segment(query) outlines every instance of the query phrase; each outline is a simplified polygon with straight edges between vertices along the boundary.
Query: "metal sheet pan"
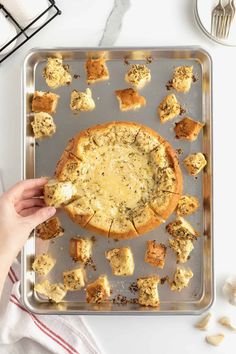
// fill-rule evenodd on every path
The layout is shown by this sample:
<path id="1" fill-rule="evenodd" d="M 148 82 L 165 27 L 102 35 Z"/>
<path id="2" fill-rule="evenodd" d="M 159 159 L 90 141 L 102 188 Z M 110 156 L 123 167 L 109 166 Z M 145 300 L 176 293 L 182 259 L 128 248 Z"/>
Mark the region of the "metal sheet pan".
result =
<path id="1" fill-rule="evenodd" d="M 41 314 L 133 314 L 167 315 L 200 314 L 212 304 L 214 297 L 213 256 L 213 221 L 212 152 L 211 69 L 211 59 L 208 53 L 197 47 L 165 47 L 163 48 L 132 48 L 128 49 L 116 48 L 111 49 L 77 48 L 36 49 L 31 51 L 25 59 L 23 70 L 23 149 L 24 153 L 23 164 L 24 178 L 31 178 L 44 175 L 53 175 L 56 164 L 69 139 L 81 130 L 95 124 L 116 120 L 136 121 L 151 127 L 163 136 L 177 149 L 182 149 L 180 156 L 181 167 L 184 156 L 192 152 L 202 151 L 207 156 L 208 164 L 204 172 L 196 178 L 187 175 L 183 167 L 184 185 L 184 192 L 198 196 L 201 206 L 197 212 L 187 218 L 201 234 L 200 240 L 196 241 L 189 261 L 184 265 L 192 269 L 194 276 L 189 287 L 179 293 L 170 291 L 168 284 L 159 286 L 161 304 L 159 309 L 141 307 L 136 304 L 115 304 L 111 303 L 98 305 L 86 304 L 84 291 L 69 292 L 64 301 L 57 305 L 39 297 L 33 290 L 34 282 L 40 280 L 30 268 L 35 254 L 48 251 L 57 258 L 57 264 L 49 274 L 50 281 L 62 281 L 62 271 L 76 267 L 69 255 L 69 239 L 75 235 L 96 236 L 94 251 L 94 260 L 97 266 L 97 271 L 88 268 L 88 281 L 93 280 L 100 274 L 107 274 L 113 290 L 112 299 L 118 294 L 131 298 L 137 297 L 129 292 L 129 285 L 139 277 L 157 273 L 161 276 L 172 275 L 176 267 L 176 258 L 172 250 L 168 249 L 165 268 L 161 270 L 144 263 L 144 256 L 147 240 L 156 239 L 168 245 L 168 237 L 164 225 L 136 239 L 117 242 L 89 232 L 76 225 L 62 212 L 58 212 L 65 230 L 65 235 L 52 242 L 36 239 L 33 232 L 22 252 L 22 293 L 25 306 L 32 311 Z M 59 88 L 56 92 L 61 96 L 55 118 L 58 132 L 51 138 L 35 143 L 30 126 L 32 115 L 30 108 L 30 101 L 34 90 L 49 91 L 42 74 L 46 58 L 60 54 L 64 59 L 65 63 L 69 64 L 73 74 L 80 74 L 79 80 L 75 78 L 70 86 Z M 196 141 L 191 143 L 178 141 L 174 138 L 173 127 L 178 118 L 168 123 L 161 125 L 156 113 L 156 108 L 163 97 L 168 94 L 166 84 L 171 77 L 173 70 L 176 65 L 193 65 L 195 74 L 198 79 L 188 94 L 175 94 L 190 116 L 206 123 L 202 136 Z M 147 106 L 135 112 L 120 112 L 113 90 L 127 87 L 123 77 L 128 68 L 125 58 L 131 63 L 145 63 L 148 56 L 153 60 L 147 65 L 151 68 L 152 80 L 141 92 L 147 99 Z M 104 52 L 108 60 L 107 64 L 110 72 L 110 80 L 90 86 L 96 103 L 96 110 L 74 116 L 69 107 L 70 94 L 73 89 L 83 89 L 87 88 L 84 66 L 85 60 L 91 53 L 98 54 L 100 50 Z M 104 256 L 105 250 L 129 244 L 133 252 L 136 266 L 133 277 L 112 277 L 110 266 Z M 174 213 L 167 222 L 175 218 Z"/>

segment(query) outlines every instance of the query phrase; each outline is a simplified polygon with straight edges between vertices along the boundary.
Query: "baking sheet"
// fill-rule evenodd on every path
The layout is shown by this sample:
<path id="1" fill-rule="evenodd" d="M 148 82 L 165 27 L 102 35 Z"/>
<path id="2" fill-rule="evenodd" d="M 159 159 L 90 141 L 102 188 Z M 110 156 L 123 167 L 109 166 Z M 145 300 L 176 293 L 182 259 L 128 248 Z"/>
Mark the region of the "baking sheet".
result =
<path id="1" fill-rule="evenodd" d="M 201 312 L 211 304 L 213 299 L 212 234 L 212 166 L 211 131 L 211 61 L 208 54 L 199 48 L 148 48 L 127 50 L 118 49 L 104 50 L 108 59 L 107 64 L 110 74 L 110 80 L 90 85 L 97 108 L 91 112 L 82 112 L 78 115 L 74 115 L 69 106 L 72 89 L 83 90 L 87 88 L 84 64 L 89 52 L 97 53 L 96 49 L 40 50 L 32 51 L 25 60 L 23 77 L 24 87 L 24 165 L 25 177 L 52 176 L 56 165 L 69 139 L 82 130 L 92 125 L 114 120 L 125 120 L 137 122 L 149 126 L 169 141 L 175 149 L 182 150 L 179 156 L 181 167 L 183 158 L 190 153 L 201 151 L 207 156 L 208 165 L 204 173 L 195 177 L 189 176 L 182 167 L 184 182 L 184 193 L 198 196 L 201 206 L 196 213 L 186 218 L 201 235 L 194 245 L 190 260 L 182 266 L 191 268 L 194 274 L 189 287 L 180 292 L 171 292 L 167 283 L 159 286 L 159 292 L 161 304 L 160 309 L 140 307 L 136 304 L 109 304 L 93 305 L 85 303 L 85 291 L 68 292 L 64 302 L 58 305 L 50 303 L 32 291 L 34 282 L 44 279 L 31 272 L 31 265 L 34 255 L 43 252 L 50 252 L 57 260 L 57 264 L 49 274 L 48 279 L 54 282 L 62 282 L 62 271 L 71 269 L 77 266 L 69 256 L 69 239 L 76 235 L 97 237 L 94 246 L 93 257 L 97 270 L 87 267 L 88 281 L 93 281 L 101 274 L 107 274 L 112 288 L 112 299 L 120 294 L 128 299 L 137 298 L 137 294 L 131 294 L 129 287 L 138 277 L 157 274 L 161 277 L 172 276 L 176 268 L 176 257 L 174 252 L 168 247 L 165 266 L 163 270 L 144 263 L 144 256 L 146 248 L 146 241 L 154 239 L 167 245 L 169 236 L 165 229 L 166 224 L 176 218 L 175 213 L 160 227 L 136 239 L 126 240 L 117 242 L 83 229 L 71 221 L 61 210 L 58 213 L 65 231 L 64 237 L 50 241 L 44 241 L 37 239 L 32 235 L 25 247 L 23 255 L 23 295 L 26 306 L 36 313 L 109 313 L 192 314 Z M 61 96 L 54 119 L 57 127 L 57 133 L 51 138 L 35 143 L 29 124 L 33 116 L 30 110 L 30 98 L 35 90 L 49 91 L 42 74 L 46 58 L 60 53 L 73 74 L 79 75 L 69 87 L 62 87 L 54 91 Z M 157 106 L 164 97 L 171 92 L 166 89 L 167 82 L 171 79 L 174 67 L 179 65 L 193 65 L 197 79 L 188 94 L 175 93 L 179 101 L 186 110 L 185 115 L 206 123 L 204 133 L 194 142 L 177 141 L 174 137 L 173 127 L 175 122 L 179 121 L 181 117 L 161 125 L 157 112 Z M 147 105 L 138 111 L 120 112 L 114 90 L 128 87 L 123 77 L 128 69 L 127 63 L 146 63 L 146 57 L 152 57 L 152 62 L 147 64 L 151 71 L 152 80 L 140 93 L 146 97 Z M 135 262 L 135 271 L 132 277 L 116 277 L 112 275 L 110 266 L 104 255 L 106 250 L 127 245 L 131 247 Z"/>

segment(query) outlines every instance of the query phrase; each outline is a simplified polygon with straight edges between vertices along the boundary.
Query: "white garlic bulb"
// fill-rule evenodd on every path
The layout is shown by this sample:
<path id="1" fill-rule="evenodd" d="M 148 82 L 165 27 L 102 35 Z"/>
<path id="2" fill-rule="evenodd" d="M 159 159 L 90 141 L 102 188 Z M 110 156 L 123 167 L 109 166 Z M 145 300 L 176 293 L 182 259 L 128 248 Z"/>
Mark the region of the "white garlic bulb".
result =
<path id="1" fill-rule="evenodd" d="M 225 297 L 228 301 L 231 304 L 235 306 L 236 306 L 236 276 L 231 276 L 227 278 L 223 286 L 222 290 Z"/>

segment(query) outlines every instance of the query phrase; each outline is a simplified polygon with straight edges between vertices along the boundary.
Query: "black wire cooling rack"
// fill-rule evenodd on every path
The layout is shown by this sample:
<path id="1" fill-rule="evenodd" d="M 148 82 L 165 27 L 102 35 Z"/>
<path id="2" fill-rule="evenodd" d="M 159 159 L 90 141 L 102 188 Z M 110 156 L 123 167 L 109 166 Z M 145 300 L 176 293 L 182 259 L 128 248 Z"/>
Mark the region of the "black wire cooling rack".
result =
<path id="1" fill-rule="evenodd" d="M 48 0 L 50 4 L 49 4 L 48 8 L 44 11 L 36 18 L 24 28 L 22 28 L 12 15 L 5 9 L 3 5 L 0 4 L 0 11 L 3 12 L 4 16 L 10 19 L 10 20 L 15 26 L 17 30 L 17 35 L 15 36 L 6 43 L 0 50 L 0 64 L 4 61 L 22 46 L 31 38 L 35 35 L 43 28 L 49 24 L 55 17 L 61 14 L 61 13 L 60 9 L 56 6 L 56 4 L 54 0 Z M 36 29 L 34 31 L 29 28 L 43 16 L 47 13 L 49 13 L 49 16 L 47 20 L 40 26 Z M 17 42 L 14 48 L 10 51 L 4 55 L 1 55 L 1 52 L 16 39 L 17 39 Z M 29 30 L 30 29 L 30 31 L 26 31 Z"/>

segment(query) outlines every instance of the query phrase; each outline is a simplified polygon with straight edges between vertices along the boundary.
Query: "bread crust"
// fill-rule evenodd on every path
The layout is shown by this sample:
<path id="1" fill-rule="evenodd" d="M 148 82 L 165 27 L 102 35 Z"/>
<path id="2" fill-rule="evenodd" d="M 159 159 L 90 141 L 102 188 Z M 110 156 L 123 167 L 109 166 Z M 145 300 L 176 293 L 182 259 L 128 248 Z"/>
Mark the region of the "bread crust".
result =
<path id="1" fill-rule="evenodd" d="M 182 175 L 179 164 L 177 154 L 170 144 L 156 132 L 145 126 L 137 123 L 114 121 L 99 125 L 95 125 L 81 132 L 71 139 L 65 149 L 57 165 L 55 174 L 57 178 L 65 178 L 64 172 L 69 161 L 75 161 L 79 164 L 86 160 L 86 154 L 88 150 L 96 149 L 99 146 L 104 146 L 116 144 L 128 144 L 138 146 L 145 154 L 149 154 L 160 145 L 164 146 L 168 167 L 174 175 L 176 181 L 166 190 L 158 189 L 158 183 L 156 191 L 161 195 L 168 195 L 167 202 L 158 207 L 155 201 L 150 201 L 141 207 L 128 217 L 121 215 L 113 218 L 109 215 L 105 215 L 100 211 L 93 210 L 89 205 L 81 207 L 80 205 L 75 208 L 76 200 L 64 207 L 64 208 L 69 217 L 76 223 L 87 229 L 94 231 L 102 235 L 116 239 L 127 239 L 139 236 L 157 227 L 165 221 L 175 209 L 182 193 Z M 127 129 L 127 135 L 122 134 L 118 135 L 119 128 L 124 130 Z M 166 168 L 162 168 L 159 173 L 166 172 Z M 68 176 L 68 180 L 72 177 Z M 162 185 L 165 186 L 165 181 Z"/>

